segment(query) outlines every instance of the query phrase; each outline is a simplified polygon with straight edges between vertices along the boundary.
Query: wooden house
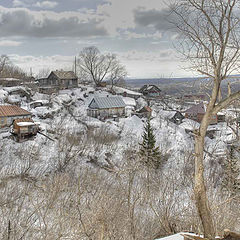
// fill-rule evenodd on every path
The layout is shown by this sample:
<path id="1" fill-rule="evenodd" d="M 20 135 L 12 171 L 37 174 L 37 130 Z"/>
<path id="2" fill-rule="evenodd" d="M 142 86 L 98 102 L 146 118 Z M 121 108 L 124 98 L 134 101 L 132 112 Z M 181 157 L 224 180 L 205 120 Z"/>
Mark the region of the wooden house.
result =
<path id="1" fill-rule="evenodd" d="M 75 75 L 73 71 L 52 71 L 48 77 L 48 83 L 50 83 L 50 85 L 59 87 L 59 89 L 65 89 L 74 88 L 78 87 L 78 79 L 76 75 Z"/>
<path id="2" fill-rule="evenodd" d="M 143 118 L 141 117 L 150 118 L 152 114 L 152 110 L 149 106 L 145 106 L 139 110 L 136 114 L 138 117 Z"/>
<path id="3" fill-rule="evenodd" d="M 162 95 L 161 91 L 162 93 L 161 89 L 160 89 L 155 85 L 144 85 L 139 91 L 146 97 L 152 98 L 156 97 L 160 97 Z"/>
<path id="4" fill-rule="evenodd" d="M 87 114 L 88 116 L 102 119 L 112 118 L 124 116 L 125 114 L 125 106 L 126 106 L 122 98 L 123 97 L 112 97 L 109 96 L 105 97 L 94 97 L 91 101 L 89 105 L 87 110 Z"/>
<path id="5" fill-rule="evenodd" d="M 75 75 L 73 71 L 53 71 L 49 74 L 48 78 L 44 78 L 40 79 L 37 80 L 39 85 L 39 92 L 43 93 L 48 94 L 56 93 L 58 90 L 74 88 L 78 87 L 78 79 L 76 75 Z"/>
<path id="6" fill-rule="evenodd" d="M 6 127 L 12 125 L 14 120 L 16 119 L 31 118 L 31 113 L 17 106 L 13 105 L 0 105 L 0 128 Z"/>
<path id="7" fill-rule="evenodd" d="M 198 104 L 193 106 L 187 110 L 185 112 L 185 118 L 187 118 L 191 119 L 200 123 L 202 121 L 203 117 L 204 116 L 206 111 L 205 108 L 204 103 L 202 102 Z M 218 123 L 217 116 L 218 115 L 214 115 L 210 121 L 210 124 L 216 124 Z"/>

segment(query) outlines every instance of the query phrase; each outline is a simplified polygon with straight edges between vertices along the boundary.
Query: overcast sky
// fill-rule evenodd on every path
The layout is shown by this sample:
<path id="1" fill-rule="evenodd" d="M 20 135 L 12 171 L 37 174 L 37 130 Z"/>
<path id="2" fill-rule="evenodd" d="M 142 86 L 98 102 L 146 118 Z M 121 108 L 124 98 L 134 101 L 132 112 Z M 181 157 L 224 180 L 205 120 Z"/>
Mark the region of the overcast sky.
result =
<path id="1" fill-rule="evenodd" d="M 176 41 L 176 35 L 169 24 L 166 20 L 167 12 L 164 0 L 55 0 L 51 1 L 37 0 L 0 0 L 0 53 L 9 55 L 11 60 L 19 66 L 28 71 L 31 67 L 36 74 L 41 68 L 50 68 L 51 70 L 72 68 L 72 64 L 75 56 L 85 47 L 95 45 L 103 52 L 109 52 L 117 54 L 122 63 L 126 66 L 130 78 L 169 77 L 179 77 L 188 76 L 192 74 L 183 70 L 182 65 L 173 47 L 173 41 Z"/>

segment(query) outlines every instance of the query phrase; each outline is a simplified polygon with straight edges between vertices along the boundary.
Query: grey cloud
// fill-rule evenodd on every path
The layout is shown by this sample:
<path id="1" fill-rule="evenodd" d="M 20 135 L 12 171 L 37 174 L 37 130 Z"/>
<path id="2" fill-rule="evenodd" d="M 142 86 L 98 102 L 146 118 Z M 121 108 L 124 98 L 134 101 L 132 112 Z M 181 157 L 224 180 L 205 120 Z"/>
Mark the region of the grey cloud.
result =
<path id="1" fill-rule="evenodd" d="M 47 12 L 38 19 L 32 12 L 25 9 L 16 9 L 12 11 L 8 11 L 5 9 L 0 9 L 0 37 L 16 36 L 27 37 L 37 37 L 41 38 L 48 37 L 86 37 L 103 36 L 107 35 L 107 30 L 99 26 L 99 20 L 93 19 L 89 19 L 82 21 L 76 16 L 65 16 L 63 15 L 59 18 L 49 18 Z"/>
<path id="2" fill-rule="evenodd" d="M 161 31 L 169 31 L 173 32 L 176 31 L 176 30 L 171 22 L 174 21 L 174 16 L 169 13 L 171 12 L 167 9 L 157 10 L 154 9 L 150 10 L 139 9 L 134 11 L 134 18 L 137 25 L 146 27 L 151 26 L 155 28 L 156 30 Z"/>

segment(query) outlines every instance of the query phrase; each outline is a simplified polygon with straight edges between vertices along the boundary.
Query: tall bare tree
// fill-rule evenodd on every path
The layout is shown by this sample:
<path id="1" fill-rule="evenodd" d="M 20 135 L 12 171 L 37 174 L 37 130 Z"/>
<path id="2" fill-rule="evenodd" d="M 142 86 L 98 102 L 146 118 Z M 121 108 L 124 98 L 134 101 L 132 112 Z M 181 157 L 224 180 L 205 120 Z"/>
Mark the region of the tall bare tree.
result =
<path id="1" fill-rule="evenodd" d="M 47 78 L 51 72 L 50 68 L 43 68 L 41 69 L 40 69 L 36 77 L 36 78 L 40 79 L 41 78 Z"/>
<path id="2" fill-rule="evenodd" d="M 233 93 L 218 103 L 217 100 L 222 82 L 232 73 L 237 71 L 239 67 L 240 48 L 239 23 L 239 16 L 237 12 L 239 9 L 239 0 L 178 0 L 171 8 L 174 19 L 174 23 L 180 35 L 178 48 L 185 58 L 190 62 L 192 69 L 207 77 L 212 81 L 211 94 L 209 102 L 207 106 L 206 112 L 202 120 L 200 127 L 196 132 L 195 137 L 195 183 L 194 188 L 195 200 L 199 215 L 203 225 L 204 233 L 205 237 L 211 239 L 215 238 L 215 228 L 214 223 L 209 205 L 205 183 L 204 174 L 204 148 L 206 132 L 212 116 L 240 96 L 240 92 Z"/>
<path id="3" fill-rule="evenodd" d="M 0 58 L 0 76 L 1 76 L 6 67 L 10 62 L 9 57 L 6 55 L 1 55 Z"/>
<path id="4" fill-rule="evenodd" d="M 97 47 L 91 46 L 93 47 L 87 47 L 82 50 L 79 55 L 79 57 L 77 63 L 81 74 L 84 78 L 88 78 L 84 80 L 94 81 L 92 82 L 94 82 L 96 86 L 98 86 L 104 81 L 110 81 L 112 85 L 126 76 L 126 71 L 124 66 L 120 64 L 120 63 L 117 59 L 116 55 L 112 54 L 101 54 Z"/>

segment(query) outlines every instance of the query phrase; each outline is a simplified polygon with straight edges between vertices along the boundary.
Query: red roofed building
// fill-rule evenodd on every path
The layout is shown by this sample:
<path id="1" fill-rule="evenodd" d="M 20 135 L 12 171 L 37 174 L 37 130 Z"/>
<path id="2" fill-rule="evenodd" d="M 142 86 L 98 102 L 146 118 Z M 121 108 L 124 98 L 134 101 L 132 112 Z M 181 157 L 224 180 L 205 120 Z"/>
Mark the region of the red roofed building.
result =
<path id="1" fill-rule="evenodd" d="M 13 121 L 16 119 L 31 118 L 31 113 L 17 106 L 11 105 L 0 105 L 0 128 L 1 128 L 12 125 Z"/>
<path id="2" fill-rule="evenodd" d="M 193 106 L 187 110 L 185 112 L 185 118 L 188 118 L 198 122 L 201 123 L 202 120 L 204 115 L 205 115 L 206 110 L 203 102 L 202 102 L 198 104 Z M 210 124 L 217 124 L 218 120 L 217 122 L 217 115 L 214 115 L 210 121 Z"/>

